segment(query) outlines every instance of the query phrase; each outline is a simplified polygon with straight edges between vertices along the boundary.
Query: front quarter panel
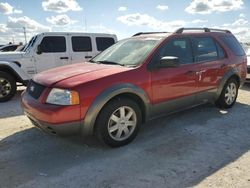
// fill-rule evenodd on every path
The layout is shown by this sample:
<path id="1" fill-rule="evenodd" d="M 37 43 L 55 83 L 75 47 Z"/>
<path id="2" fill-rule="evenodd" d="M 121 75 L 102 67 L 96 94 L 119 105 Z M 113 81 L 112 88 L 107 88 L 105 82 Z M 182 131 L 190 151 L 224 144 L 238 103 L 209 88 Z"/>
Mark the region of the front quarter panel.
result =
<path id="1" fill-rule="evenodd" d="M 0 69 L 1 71 L 1 67 L 6 68 L 8 68 L 15 72 L 22 80 L 28 80 L 30 79 L 29 75 L 26 74 L 23 69 L 19 67 L 16 63 L 5 61 L 0 61 Z"/>
<path id="2" fill-rule="evenodd" d="M 91 105 L 88 109 L 85 116 L 83 123 L 82 130 L 82 134 L 86 135 L 90 135 L 93 134 L 95 121 L 99 113 L 105 105 L 106 104 L 113 98 L 118 95 L 127 93 L 136 95 L 138 97 L 142 100 L 145 105 L 145 113 L 146 117 L 149 112 L 149 108 L 150 102 L 149 98 L 145 91 L 141 88 L 135 85 L 128 83 L 124 83 L 122 84 L 118 84 L 108 88 L 102 92 L 101 93 L 101 94 L 96 97 Z M 83 110 L 84 111 L 87 109 Z"/>

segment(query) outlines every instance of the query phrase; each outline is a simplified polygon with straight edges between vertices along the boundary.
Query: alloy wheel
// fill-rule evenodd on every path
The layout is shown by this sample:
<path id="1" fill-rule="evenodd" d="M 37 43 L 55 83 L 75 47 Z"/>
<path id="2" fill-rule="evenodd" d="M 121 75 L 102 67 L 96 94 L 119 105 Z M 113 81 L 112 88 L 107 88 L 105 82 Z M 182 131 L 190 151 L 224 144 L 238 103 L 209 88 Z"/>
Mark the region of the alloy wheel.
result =
<path id="1" fill-rule="evenodd" d="M 228 104 L 226 105 L 231 105 L 235 100 L 237 93 L 237 87 L 235 83 L 231 82 L 232 83 L 229 83 L 226 89 L 225 94 L 225 102 Z"/>
<path id="2" fill-rule="evenodd" d="M 11 90 L 11 84 L 8 80 L 4 78 L 0 78 L 0 98 L 2 98 L 10 94 Z"/>
<path id="3" fill-rule="evenodd" d="M 122 106 L 114 111 L 111 115 L 108 122 L 108 132 L 112 139 L 113 139 L 117 141 L 121 141 L 125 140 L 129 137 L 131 136 L 135 129 L 137 124 L 137 120 L 136 113 L 131 107 L 126 106 Z"/>

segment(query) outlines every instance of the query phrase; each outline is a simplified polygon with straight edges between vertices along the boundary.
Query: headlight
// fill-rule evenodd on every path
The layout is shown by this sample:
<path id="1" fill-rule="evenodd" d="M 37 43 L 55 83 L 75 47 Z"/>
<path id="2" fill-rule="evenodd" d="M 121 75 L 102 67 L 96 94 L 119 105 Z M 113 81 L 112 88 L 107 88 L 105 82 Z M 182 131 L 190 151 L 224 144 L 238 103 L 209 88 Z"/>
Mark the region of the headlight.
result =
<path id="1" fill-rule="evenodd" d="M 78 92 L 74 91 L 61 89 L 55 88 L 53 88 L 50 92 L 47 98 L 46 103 L 60 105 L 76 105 L 80 103 L 79 96 Z"/>

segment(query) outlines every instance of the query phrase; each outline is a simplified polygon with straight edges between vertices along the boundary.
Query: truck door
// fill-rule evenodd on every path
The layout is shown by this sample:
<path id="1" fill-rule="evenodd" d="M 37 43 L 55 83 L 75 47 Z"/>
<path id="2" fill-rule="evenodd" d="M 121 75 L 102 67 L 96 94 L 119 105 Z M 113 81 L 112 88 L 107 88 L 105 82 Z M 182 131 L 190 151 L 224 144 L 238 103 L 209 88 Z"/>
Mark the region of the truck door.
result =
<path id="1" fill-rule="evenodd" d="M 37 51 L 38 52 L 34 53 L 34 58 L 37 69 L 37 72 L 39 72 L 53 68 L 69 64 L 70 59 L 69 58 L 69 54 L 66 43 L 66 37 L 64 36 L 45 36 L 41 41 L 40 45 L 37 46 Z"/>
<path id="2" fill-rule="evenodd" d="M 71 46 L 70 53 L 71 59 L 70 59 L 72 64 L 77 63 L 79 63 L 87 61 L 93 57 L 94 57 L 92 53 L 93 49 L 92 41 L 90 36 L 86 36 L 74 35 L 72 37 L 71 35 L 69 42 L 70 40 Z"/>

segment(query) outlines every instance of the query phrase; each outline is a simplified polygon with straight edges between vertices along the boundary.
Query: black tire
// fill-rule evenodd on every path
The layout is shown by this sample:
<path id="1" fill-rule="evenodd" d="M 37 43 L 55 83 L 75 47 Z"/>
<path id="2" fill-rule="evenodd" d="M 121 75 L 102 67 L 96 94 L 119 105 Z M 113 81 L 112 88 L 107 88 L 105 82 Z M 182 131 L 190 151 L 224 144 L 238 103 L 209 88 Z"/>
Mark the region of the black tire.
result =
<path id="1" fill-rule="evenodd" d="M 217 107 L 224 109 L 226 109 L 231 108 L 235 103 L 238 95 L 238 91 L 239 85 L 235 78 L 230 78 L 226 83 L 224 86 L 220 96 L 215 103 Z M 226 95 L 228 92 L 228 88 L 231 84 L 232 87 L 234 85 L 236 90 L 235 91 L 235 95 L 233 99 L 229 102 L 227 102 L 228 97 Z"/>
<path id="2" fill-rule="evenodd" d="M 14 78 L 14 77 L 7 73 L 0 71 L 0 102 L 5 102 L 11 99 L 16 93 L 17 85 L 16 87 L 16 82 Z"/>
<path id="3" fill-rule="evenodd" d="M 137 103 L 130 99 L 126 98 L 118 98 L 111 101 L 106 105 L 103 108 L 97 118 L 95 126 L 95 132 L 100 141 L 111 147 L 117 147 L 125 145 L 133 141 L 137 134 L 139 130 L 141 125 L 142 119 L 141 111 Z M 113 123 L 112 127 L 120 127 L 114 130 L 117 130 L 115 131 L 113 130 L 111 134 L 111 130 L 110 125 Z M 121 112 L 124 108 L 124 118 L 127 118 L 127 120 L 122 119 L 122 117 Z M 116 136 L 119 135 L 118 131 L 122 132 L 120 134 L 121 140 L 117 140 Z M 133 122 L 134 124 L 133 126 L 129 128 L 129 126 L 125 123 L 129 124 L 129 122 Z M 112 115 L 115 115 L 116 118 L 118 118 L 116 122 L 112 119 Z M 128 116 L 129 112 L 131 116 L 131 117 Z M 126 129 L 127 131 L 124 130 Z"/>

